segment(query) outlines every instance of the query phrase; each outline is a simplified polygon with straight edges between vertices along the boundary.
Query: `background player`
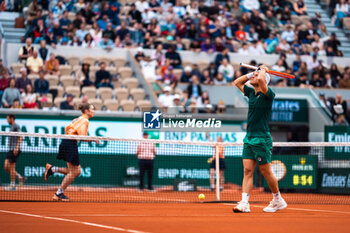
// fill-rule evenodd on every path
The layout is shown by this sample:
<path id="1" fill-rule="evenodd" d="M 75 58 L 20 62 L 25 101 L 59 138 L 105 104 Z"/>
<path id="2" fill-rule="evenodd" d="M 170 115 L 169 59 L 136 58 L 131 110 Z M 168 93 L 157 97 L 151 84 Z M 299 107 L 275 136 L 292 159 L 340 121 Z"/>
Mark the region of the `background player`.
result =
<path id="1" fill-rule="evenodd" d="M 50 164 L 46 164 L 46 170 L 44 176 L 45 181 L 55 172 L 61 173 L 66 175 L 63 180 L 60 187 L 54 195 L 53 198 L 55 200 L 70 201 L 68 197 L 63 194 L 66 189 L 74 180 L 77 177 L 81 174 L 81 169 L 78 150 L 78 140 L 63 139 L 59 147 L 59 152 L 57 158 L 62 159 L 67 162 L 67 168 L 55 167 Z M 79 117 L 73 120 L 65 129 L 65 135 L 78 135 L 87 136 L 88 134 L 89 119 L 93 117 L 95 112 L 95 109 L 93 105 L 88 103 L 84 103 L 79 108 L 83 114 Z M 99 141 L 94 141 L 98 144 L 99 144 Z"/>
<path id="2" fill-rule="evenodd" d="M 16 136 L 9 136 L 8 140 L 9 150 L 7 154 L 7 156 L 4 163 L 4 170 L 10 174 L 10 186 L 5 188 L 5 190 L 10 191 L 16 191 L 16 186 L 15 181 L 17 176 L 19 182 L 19 186 L 23 185 L 24 179 L 24 177 L 19 174 L 16 170 L 16 163 L 19 156 L 21 152 L 20 151 L 20 146 L 22 142 L 22 137 Z M 8 116 L 7 114 L 7 122 L 9 123 L 10 127 L 10 132 L 21 132 L 20 126 L 19 125 L 15 123 L 15 117 L 13 114 L 9 114 Z"/>
<path id="3" fill-rule="evenodd" d="M 242 189 L 242 199 L 239 203 L 233 210 L 235 212 L 250 212 L 249 202 L 249 194 L 253 187 L 253 175 L 257 162 L 261 172 L 265 178 L 273 195 L 273 199 L 270 203 L 264 210 L 266 212 L 275 212 L 278 210 L 282 210 L 288 206 L 281 196 L 279 190 L 278 183 L 271 170 L 270 162 L 271 162 L 272 139 L 270 134 L 269 121 L 271 114 L 272 105 L 275 95 L 275 94 L 267 85 L 271 77 L 266 73 L 269 69 L 263 65 L 257 71 L 250 73 L 239 78 L 234 81 L 234 85 L 238 87 L 249 99 L 249 105 L 247 125 L 247 133 L 244 139 L 243 157 L 244 175 Z M 253 88 L 245 85 L 249 80 Z"/>

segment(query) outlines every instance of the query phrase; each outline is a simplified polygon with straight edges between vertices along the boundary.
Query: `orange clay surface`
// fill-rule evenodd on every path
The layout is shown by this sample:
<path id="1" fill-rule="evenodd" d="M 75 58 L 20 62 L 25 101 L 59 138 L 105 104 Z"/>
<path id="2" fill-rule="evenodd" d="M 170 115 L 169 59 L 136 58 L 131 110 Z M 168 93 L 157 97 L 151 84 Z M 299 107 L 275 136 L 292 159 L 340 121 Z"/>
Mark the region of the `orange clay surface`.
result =
<path id="1" fill-rule="evenodd" d="M 263 213 L 262 208 L 268 204 L 251 204 L 251 213 L 238 214 L 232 212 L 233 204 L 215 203 L 183 203 L 171 204 L 149 203 L 100 203 L 24 202 L 0 202 L 0 219 L 1 233 L 60 233 L 120 232 L 143 233 L 147 232 L 162 233 L 174 232 L 178 233 L 193 232 L 207 233 L 220 232 L 249 232 L 270 233 L 274 232 L 285 233 L 338 232 L 349 232 L 350 220 L 350 205 L 313 205 L 291 204 L 284 210 L 274 213 Z"/>

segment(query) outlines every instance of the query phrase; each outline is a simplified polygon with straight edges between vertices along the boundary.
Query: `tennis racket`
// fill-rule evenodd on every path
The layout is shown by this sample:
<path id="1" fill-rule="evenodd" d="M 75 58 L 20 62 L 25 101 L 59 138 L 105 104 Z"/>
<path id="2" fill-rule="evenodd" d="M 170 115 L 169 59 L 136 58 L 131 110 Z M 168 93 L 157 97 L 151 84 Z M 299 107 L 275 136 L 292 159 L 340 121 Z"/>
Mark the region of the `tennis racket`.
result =
<path id="1" fill-rule="evenodd" d="M 268 70 L 270 71 L 267 72 L 271 75 L 272 75 L 284 78 L 292 79 L 296 78 L 293 75 L 277 71 Z M 249 69 L 257 70 L 260 68 L 247 64 L 243 63 L 239 63 L 241 64 L 239 65 Z"/>

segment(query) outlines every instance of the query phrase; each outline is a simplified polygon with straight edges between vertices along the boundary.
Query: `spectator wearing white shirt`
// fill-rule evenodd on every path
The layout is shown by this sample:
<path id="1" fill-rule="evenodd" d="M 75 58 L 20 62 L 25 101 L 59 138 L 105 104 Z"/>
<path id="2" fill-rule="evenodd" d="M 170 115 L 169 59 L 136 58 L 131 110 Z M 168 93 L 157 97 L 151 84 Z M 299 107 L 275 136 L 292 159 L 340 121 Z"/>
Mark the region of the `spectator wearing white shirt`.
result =
<path id="1" fill-rule="evenodd" d="M 231 82 L 233 78 L 234 74 L 234 69 L 232 65 L 228 63 L 227 59 L 223 59 L 222 62 L 223 63 L 219 66 L 218 71 L 220 73 L 223 75 L 227 82 Z"/>
<path id="2" fill-rule="evenodd" d="M 181 2 L 182 4 L 181 0 L 176 0 L 176 3 L 174 7 L 173 8 L 174 12 L 180 17 L 182 17 L 186 14 L 186 10 L 185 9 L 182 5 Z"/>
<path id="3" fill-rule="evenodd" d="M 310 59 L 307 63 L 308 70 L 311 71 L 315 68 L 317 68 L 319 65 L 319 61 L 317 59 L 317 55 L 313 55 L 311 61 Z"/>
<path id="4" fill-rule="evenodd" d="M 290 44 L 292 44 L 294 41 L 295 33 L 292 29 L 292 26 L 288 25 L 286 29 L 288 30 L 284 31 L 283 32 L 281 36 L 281 38 L 285 40 Z"/>
<path id="5" fill-rule="evenodd" d="M 157 18 L 157 14 L 148 7 L 146 8 L 144 8 L 144 12 L 142 13 L 142 17 L 143 23 L 147 25 L 151 23 L 151 21 L 153 18 Z"/>
<path id="6" fill-rule="evenodd" d="M 156 79 L 156 69 L 158 64 L 156 60 L 153 59 L 153 60 L 148 56 L 145 57 L 145 58 L 140 61 L 140 65 L 144 76 L 147 80 L 151 81 L 155 81 Z"/>
<path id="7" fill-rule="evenodd" d="M 135 2 L 136 9 L 142 13 L 144 13 L 145 9 L 149 9 L 149 3 L 147 1 L 143 0 L 138 0 L 140 1 Z"/>
<path id="8" fill-rule="evenodd" d="M 168 10 L 172 5 L 173 4 L 168 1 L 170 0 L 163 0 L 160 5 L 163 10 L 163 12 L 167 12 Z"/>
<path id="9" fill-rule="evenodd" d="M 251 46 L 249 48 L 249 54 L 252 55 L 262 55 L 266 54 L 264 49 L 261 45 L 256 42 L 258 41 L 253 41 Z"/>
<path id="10" fill-rule="evenodd" d="M 171 93 L 171 88 L 170 86 L 166 86 L 165 88 L 164 86 L 164 93 L 160 95 L 158 101 L 159 99 L 159 101 L 163 108 L 164 107 L 168 107 L 172 105 L 173 103 L 174 96 Z"/>
<path id="11" fill-rule="evenodd" d="M 167 113 L 170 114 L 177 114 L 183 112 L 184 112 L 184 108 L 182 104 L 181 105 L 181 100 L 179 95 L 177 94 L 174 95 L 174 96 L 172 105 L 169 107 Z"/>
<path id="12" fill-rule="evenodd" d="M 245 55 L 249 55 L 249 46 L 248 44 L 244 42 L 242 45 L 242 47 L 238 49 L 238 54 Z"/>

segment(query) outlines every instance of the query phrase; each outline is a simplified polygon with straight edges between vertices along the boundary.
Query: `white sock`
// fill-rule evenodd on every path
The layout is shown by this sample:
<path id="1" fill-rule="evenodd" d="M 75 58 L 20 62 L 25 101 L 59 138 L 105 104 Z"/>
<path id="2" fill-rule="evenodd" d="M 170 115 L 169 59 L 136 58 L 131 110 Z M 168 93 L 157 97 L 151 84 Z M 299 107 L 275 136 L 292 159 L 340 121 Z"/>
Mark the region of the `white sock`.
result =
<path id="1" fill-rule="evenodd" d="M 210 185 L 210 188 L 214 189 L 215 187 L 215 185 Z"/>
<path id="2" fill-rule="evenodd" d="M 248 203 L 249 201 L 249 194 L 247 193 L 242 193 L 242 201 Z"/>
<path id="3" fill-rule="evenodd" d="M 18 179 L 21 179 L 22 177 L 18 172 L 17 178 L 18 176 Z"/>
<path id="4" fill-rule="evenodd" d="M 14 187 L 15 185 L 15 181 L 11 181 L 10 184 L 11 187 Z"/>
<path id="5" fill-rule="evenodd" d="M 53 173 L 58 172 L 58 167 L 54 166 L 51 168 L 51 169 Z"/>
<path id="6" fill-rule="evenodd" d="M 278 201 L 282 199 L 280 192 L 276 193 L 272 193 L 273 197 L 274 200 Z"/>
<path id="7" fill-rule="evenodd" d="M 58 195 L 62 194 L 63 192 L 64 191 L 60 188 L 59 188 L 56 193 Z"/>

